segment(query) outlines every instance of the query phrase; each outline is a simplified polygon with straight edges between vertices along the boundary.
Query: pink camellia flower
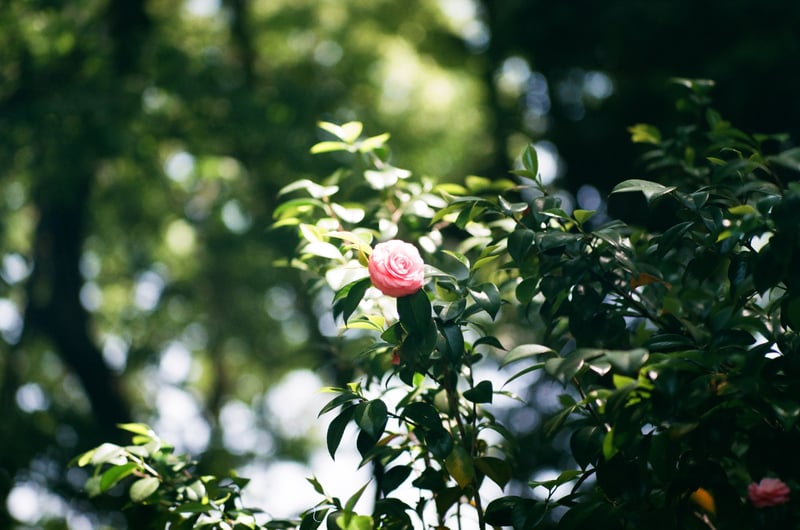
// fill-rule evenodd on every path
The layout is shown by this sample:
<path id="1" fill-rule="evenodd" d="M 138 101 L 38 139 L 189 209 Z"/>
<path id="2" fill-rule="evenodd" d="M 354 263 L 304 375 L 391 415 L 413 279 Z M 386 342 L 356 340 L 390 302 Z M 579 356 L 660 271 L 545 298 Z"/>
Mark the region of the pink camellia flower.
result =
<path id="1" fill-rule="evenodd" d="M 389 296 L 398 297 L 409 295 L 415 293 L 422 287 L 424 280 L 424 263 L 415 245 L 398 240 L 390 240 L 376 245 L 369 258 L 368 268 L 372 284 L 384 294 Z"/>
<path id="2" fill-rule="evenodd" d="M 780 479 L 772 478 L 764 478 L 758 483 L 753 482 L 749 485 L 747 491 L 748 497 L 751 503 L 757 508 L 761 508 L 775 506 L 783 504 L 789 501 L 790 488 Z"/>

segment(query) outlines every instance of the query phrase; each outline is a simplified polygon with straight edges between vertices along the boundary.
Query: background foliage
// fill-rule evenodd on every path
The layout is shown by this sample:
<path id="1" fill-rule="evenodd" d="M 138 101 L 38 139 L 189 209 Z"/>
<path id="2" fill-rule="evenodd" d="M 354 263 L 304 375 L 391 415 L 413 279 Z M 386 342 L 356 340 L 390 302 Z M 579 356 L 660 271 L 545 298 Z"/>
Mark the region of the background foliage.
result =
<path id="1" fill-rule="evenodd" d="M 332 356 L 312 303 L 290 274 L 269 266 L 292 247 L 285 233 L 263 231 L 272 219 L 278 189 L 299 177 L 314 179 L 338 166 L 341 160 L 308 157 L 318 119 L 363 120 L 371 131 L 391 130 L 398 166 L 452 180 L 470 172 L 504 179 L 511 160 L 531 139 L 560 163 L 554 173 L 565 200 L 603 216 L 603 194 L 634 170 L 625 127 L 643 121 L 665 124 L 673 121 L 673 90 L 664 80 L 673 75 L 713 77 L 725 88 L 716 95 L 722 114 L 744 130 L 797 133 L 797 47 L 791 6 L 775 1 L 721 5 L 673 2 L 631 6 L 629 2 L 571 5 L 537 2 L 248 2 L 53 2 L 13 0 L 0 7 L 3 40 L 0 94 L 2 178 L 2 274 L 0 314 L 3 419 L 0 423 L 0 498 L 0 527 L 125 526 L 120 514 L 93 515 L 94 507 L 73 499 L 85 475 L 60 471 L 75 452 L 118 435 L 114 423 L 136 419 L 154 423 L 169 440 L 198 452 L 201 469 L 220 474 L 256 455 L 262 462 L 308 459 L 312 449 L 297 433 L 280 426 L 264 400 L 273 384 L 294 367 L 314 366 L 331 384 L 346 384 L 354 368 Z M 535 439 L 522 439 L 543 449 L 520 460 L 520 474 L 555 465 L 563 457 Z M 244 409 L 246 422 L 261 434 L 253 443 L 234 445 L 236 422 L 223 420 Z M 642 208 L 631 199 L 610 205 L 629 218 Z M 35 513 L 8 511 L 33 494 Z"/>

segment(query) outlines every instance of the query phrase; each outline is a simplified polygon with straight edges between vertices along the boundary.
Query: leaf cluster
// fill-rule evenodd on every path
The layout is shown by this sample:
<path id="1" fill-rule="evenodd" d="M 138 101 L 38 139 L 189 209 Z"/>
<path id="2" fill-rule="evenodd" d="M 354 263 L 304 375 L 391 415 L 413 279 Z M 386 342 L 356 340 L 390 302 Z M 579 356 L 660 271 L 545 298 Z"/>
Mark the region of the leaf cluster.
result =
<path id="1" fill-rule="evenodd" d="M 276 226 L 297 228 L 297 253 L 289 264 L 303 271 L 314 293 L 329 293 L 331 315 L 340 323 L 341 344 L 354 337 L 360 380 L 326 390 L 334 395 L 319 414 L 331 416 L 325 441 L 334 458 L 348 429 L 355 429 L 360 466 L 372 465 L 377 494 L 370 514 L 355 511 L 366 485 L 344 502 L 328 495 L 316 478 L 310 481 L 323 500 L 295 521 L 302 530 L 329 529 L 409 528 L 418 524 L 443 527 L 474 518 L 480 527 L 549 528 L 693 528 L 790 527 L 800 519 L 798 502 L 763 511 L 747 501 L 747 484 L 773 476 L 800 488 L 800 469 L 789 456 L 800 441 L 800 196 L 796 148 L 764 155 L 764 143 L 783 139 L 748 134 L 733 127 L 709 106 L 709 82 L 678 80 L 688 91 L 678 107 L 688 112 L 690 122 L 667 134 L 645 123 L 631 127 L 632 140 L 646 148 L 642 156 L 647 178 L 626 179 L 614 188 L 612 195 L 642 194 L 650 206 L 668 206 L 661 230 L 635 226 L 578 209 L 570 211 L 540 180 L 535 148 L 524 149 L 513 179 L 466 178 L 463 185 L 435 184 L 392 165 L 386 134 L 361 139 L 361 123 L 320 124 L 333 137 L 312 148 L 313 153 L 343 152 L 354 159 L 352 169 L 338 171 L 320 183 L 303 179 L 283 189 L 285 201 L 275 212 Z M 549 481 L 515 477 L 515 456 L 537 448 L 519 447 L 519 436 L 492 411 L 495 398 L 514 397 L 504 385 L 536 380 L 536 373 L 564 388 L 556 409 L 539 427 L 545 436 L 567 440 L 572 466 Z M 397 237 L 419 245 L 426 263 L 425 288 L 392 301 L 371 288 L 366 266 L 373 242 Z M 161 494 L 165 481 L 136 462 L 111 451 L 110 461 L 99 448 L 79 462 L 128 466 L 157 487 L 136 486 L 139 501 Z M 505 492 L 515 479 L 525 494 L 486 498 L 484 485 L 491 481 Z M 96 474 L 97 492 L 112 486 L 125 470 Z M 502 388 L 486 373 L 500 370 L 508 376 Z M 399 492 L 416 491 L 416 503 Z"/>
<path id="2" fill-rule="evenodd" d="M 85 489 L 90 496 L 105 494 L 120 488 L 126 490 L 130 504 L 148 505 L 156 509 L 157 517 L 153 524 L 153 528 L 170 528 L 179 529 L 202 528 L 225 530 L 263 530 L 276 527 L 276 521 L 266 525 L 258 523 L 256 517 L 257 511 L 241 506 L 241 489 L 250 481 L 232 474 L 226 477 L 206 475 L 198 476 L 193 467 L 194 463 L 187 455 L 175 455 L 173 447 L 167 444 L 147 425 L 138 423 L 119 424 L 120 429 L 132 434 L 131 444 L 124 446 L 109 443 L 105 443 L 74 458 L 73 464 L 82 467 L 93 467 L 92 475 L 85 484 Z"/>

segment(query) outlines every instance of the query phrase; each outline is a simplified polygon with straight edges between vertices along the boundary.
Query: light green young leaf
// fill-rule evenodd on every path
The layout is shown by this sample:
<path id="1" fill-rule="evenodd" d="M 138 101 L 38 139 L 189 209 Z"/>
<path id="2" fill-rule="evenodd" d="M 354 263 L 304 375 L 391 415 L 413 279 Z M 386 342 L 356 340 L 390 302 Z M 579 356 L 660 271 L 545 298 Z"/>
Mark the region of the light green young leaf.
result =
<path id="1" fill-rule="evenodd" d="M 313 145 L 309 151 L 312 154 L 319 154 L 328 152 L 343 151 L 347 151 L 351 150 L 350 146 L 344 142 L 332 141 L 324 141 Z"/>
<path id="2" fill-rule="evenodd" d="M 106 463 L 116 465 L 121 465 L 127 462 L 124 448 L 112 443 L 105 443 L 96 448 L 90 458 L 91 463 L 94 465 L 102 464 Z"/>
<path id="3" fill-rule="evenodd" d="M 631 140 L 635 143 L 647 143 L 656 145 L 660 144 L 662 139 L 660 131 L 654 126 L 648 124 L 641 123 L 628 127 L 628 131 L 631 133 Z"/>
<path id="4" fill-rule="evenodd" d="M 336 246 L 326 242 L 319 241 L 310 243 L 304 246 L 302 250 L 303 253 L 317 256 L 333 260 L 341 261 L 345 261 L 343 255 Z"/>
<path id="5" fill-rule="evenodd" d="M 147 425 L 142 423 L 123 423 L 121 424 L 117 424 L 117 427 L 121 429 L 132 433 L 141 435 L 149 437 L 155 437 L 156 433 Z"/>
<path id="6" fill-rule="evenodd" d="M 629 179 L 618 184 L 611 192 L 611 194 L 629 192 L 642 192 L 650 203 L 651 202 L 674 191 L 677 187 L 667 187 L 658 183 L 650 181 L 638 179 Z"/>
<path id="7" fill-rule="evenodd" d="M 312 198 L 319 199 L 324 197 L 328 197 L 334 194 L 339 190 L 338 186 L 333 185 L 329 186 L 323 186 L 308 179 L 301 179 L 284 186 L 278 193 L 278 197 L 298 190 L 306 190 Z"/>
<path id="8" fill-rule="evenodd" d="M 135 503 L 141 503 L 153 494 L 160 486 L 160 482 L 158 478 L 152 477 L 146 477 L 138 480 L 132 484 L 129 493 L 131 500 Z"/>
<path id="9" fill-rule="evenodd" d="M 373 522 L 372 517 L 365 515 L 353 515 L 349 517 L 344 513 L 336 518 L 336 523 L 341 530 L 372 530 L 373 526 Z"/>
<path id="10" fill-rule="evenodd" d="M 592 217 L 595 215 L 596 211 L 594 210 L 589 210 L 577 209 L 573 211 L 573 216 L 580 226 L 582 225 Z"/>
<path id="11" fill-rule="evenodd" d="M 363 130 L 363 123 L 356 121 L 352 121 L 343 124 L 340 128 L 341 134 L 340 138 L 345 142 L 349 144 L 353 144 L 357 140 L 361 134 Z"/>
<path id="12" fill-rule="evenodd" d="M 383 147 L 390 137 L 390 133 L 385 133 L 383 134 L 374 136 L 367 138 L 362 141 L 358 143 L 358 148 L 359 152 L 365 153 L 374 150 L 378 148 Z"/>

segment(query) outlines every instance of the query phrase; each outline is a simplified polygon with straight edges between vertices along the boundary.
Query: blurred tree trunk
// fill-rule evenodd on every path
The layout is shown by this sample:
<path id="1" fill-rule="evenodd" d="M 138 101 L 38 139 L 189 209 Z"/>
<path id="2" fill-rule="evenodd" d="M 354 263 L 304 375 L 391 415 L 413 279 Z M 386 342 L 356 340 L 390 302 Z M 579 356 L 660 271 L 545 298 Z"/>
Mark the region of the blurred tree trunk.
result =
<path id="1" fill-rule="evenodd" d="M 121 439 L 116 423 L 130 421 L 131 415 L 116 377 L 105 363 L 92 326 L 92 316 L 80 300 L 84 281 L 80 271 L 94 176 L 102 160 L 115 154 L 114 140 L 139 107 L 140 96 L 132 93 L 124 81 L 138 71 L 138 58 L 149 27 L 143 0 L 124 2 L 108 2 L 106 10 L 95 17 L 73 18 L 70 13 L 77 6 L 70 2 L 62 6 L 65 21 L 74 22 L 78 40 L 68 53 L 60 57 L 34 58 L 24 44 L 16 49 L 19 73 L 14 92 L 3 99 L 1 109 L 12 149 L 28 149 L 32 155 L 28 171 L 30 175 L 30 203 L 37 215 L 31 248 L 33 269 L 25 284 L 26 298 L 23 336 L 8 357 L 2 382 L 2 404 L 11 409 L 4 425 L 14 432 L 0 432 L 5 440 L 10 434 L 9 462 L 3 459 L 0 483 L 0 528 L 10 527 L 11 520 L 5 503 L 16 476 L 41 449 L 38 444 L 43 433 L 31 422 L 30 415 L 18 413 L 14 400 L 16 388 L 25 382 L 18 377 L 16 361 L 40 339 L 52 348 L 79 380 L 90 404 L 96 429 L 77 444 L 82 449 L 101 440 Z M 127 515 L 131 528 L 142 527 L 148 517 L 143 512 L 135 510 Z M 111 55 L 97 45 L 107 40 L 111 43 Z M 15 33 L 18 43 L 26 42 Z"/>
<path id="2" fill-rule="evenodd" d="M 62 159 L 57 153 L 41 171 L 55 174 L 39 176 L 33 192 L 33 199 L 39 214 L 33 253 L 35 268 L 28 285 L 28 307 L 26 322 L 29 331 L 47 337 L 68 366 L 73 369 L 80 380 L 101 430 L 116 439 L 115 424 L 130 420 L 130 415 L 115 378 L 103 361 L 102 354 L 91 334 L 89 314 L 81 302 L 81 290 L 84 284 L 79 267 L 83 244 L 87 202 L 91 180 L 91 169 L 78 161 L 71 167 L 60 167 L 56 161 Z"/>

